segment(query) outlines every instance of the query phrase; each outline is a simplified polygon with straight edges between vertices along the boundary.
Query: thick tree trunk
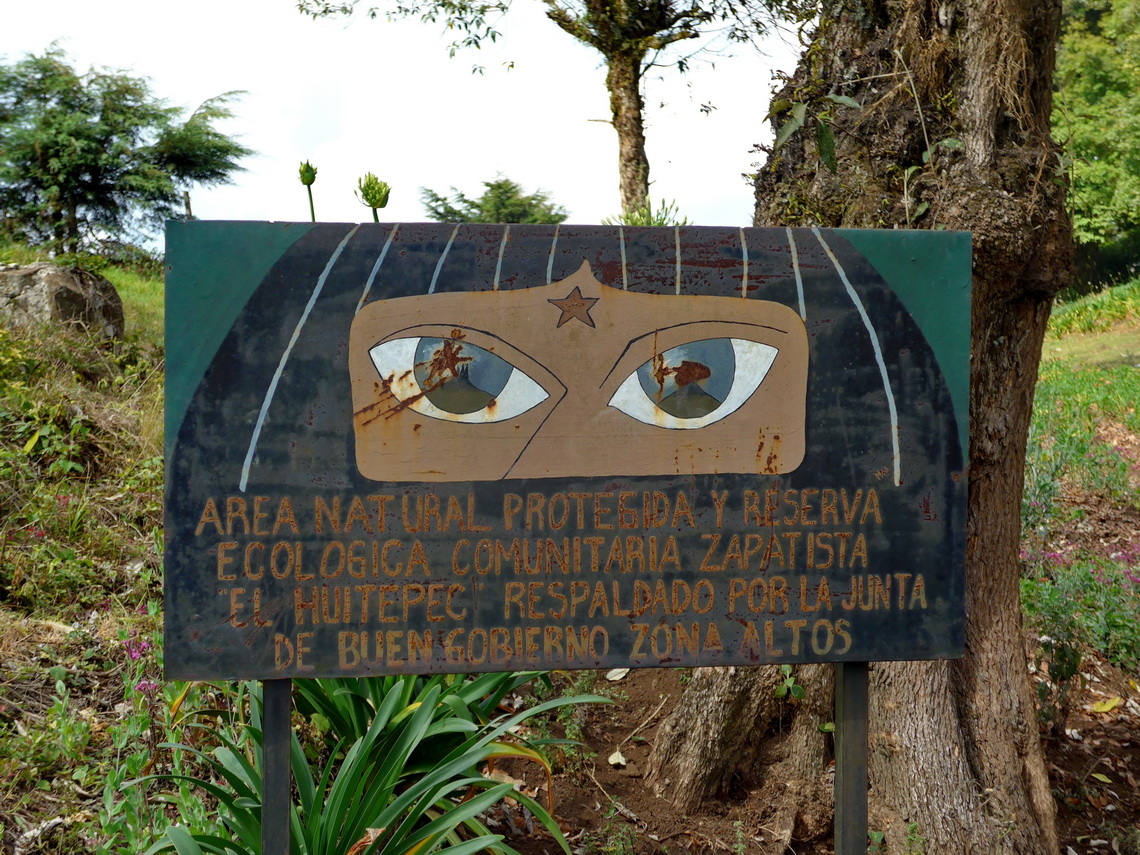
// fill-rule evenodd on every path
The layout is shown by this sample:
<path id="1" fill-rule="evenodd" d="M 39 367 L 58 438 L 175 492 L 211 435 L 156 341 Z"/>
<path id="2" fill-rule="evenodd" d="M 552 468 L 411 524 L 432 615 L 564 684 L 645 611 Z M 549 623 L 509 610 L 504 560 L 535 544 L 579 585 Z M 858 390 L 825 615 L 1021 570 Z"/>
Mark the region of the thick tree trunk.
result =
<path id="1" fill-rule="evenodd" d="M 643 103 L 640 91 L 640 82 L 644 50 L 607 55 L 607 88 L 610 94 L 612 122 L 618 136 L 619 150 L 620 199 L 623 212 L 644 207 L 648 202 L 649 166 L 646 152 L 643 119 Z"/>
<path id="2" fill-rule="evenodd" d="M 1049 122 L 1054 45 L 1059 31 L 1061 0 L 851 0 L 829 4 L 814 43 L 779 97 L 808 105 L 808 122 L 769 161 L 757 178 L 756 224 L 892 228 L 906 226 L 968 230 L 974 233 L 966 657 L 959 662 L 881 663 L 872 666 L 871 773 L 871 827 L 888 831 L 889 851 L 902 851 L 906 824 L 915 822 L 929 853 L 993 852 L 1048 855 L 1057 853 L 1054 816 L 1025 666 L 1020 612 L 1018 551 L 1024 456 L 1034 386 L 1050 301 L 1068 276 L 1071 235 Z M 659 736 L 651 771 L 686 808 L 726 785 L 732 775 L 763 777 L 748 766 L 764 747 L 711 759 L 712 747 L 762 743 L 770 727 L 761 702 L 741 702 L 733 692 L 765 691 L 763 675 L 721 685 L 717 703 L 759 714 L 725 720 L 719 712 L 689 713 L 683 729 L 668 722 Z M 798 750 L 809 753 L 789 791 L 795 793 L 819 780 L 817 747 L 806 741 Z M 835 173 L 821 163 L 815 122 L 825 121 L 837 141 Z M 862 108 L 840 107 L 826 95 L 853 97 Z M 723 678 L 714 675 L 693 680 L 692 693 Z M 788 827 L 789 798 L 773 810 Z M 689 781 L 694 756 L 704 768 Z"/>

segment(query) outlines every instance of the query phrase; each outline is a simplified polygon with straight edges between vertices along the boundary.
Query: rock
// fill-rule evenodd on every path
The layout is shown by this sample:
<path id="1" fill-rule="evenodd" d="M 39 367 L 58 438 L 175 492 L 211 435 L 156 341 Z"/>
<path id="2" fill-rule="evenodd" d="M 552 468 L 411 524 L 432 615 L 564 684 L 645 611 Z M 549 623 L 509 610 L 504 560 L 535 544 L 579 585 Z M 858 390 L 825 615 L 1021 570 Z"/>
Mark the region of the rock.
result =
<path id="1" fill-rule="evenodd" d="M 38 263 L 26 267 L 10 266 L 0 269 L 0 320 L 19 325 L 62 324 L 77 324 L 92 332 L 108 338 L 123 337 L 125 326 L 122 302 L 112 283 L 98 274 L 79 268 L 66 268 L 48 263 Z"/>

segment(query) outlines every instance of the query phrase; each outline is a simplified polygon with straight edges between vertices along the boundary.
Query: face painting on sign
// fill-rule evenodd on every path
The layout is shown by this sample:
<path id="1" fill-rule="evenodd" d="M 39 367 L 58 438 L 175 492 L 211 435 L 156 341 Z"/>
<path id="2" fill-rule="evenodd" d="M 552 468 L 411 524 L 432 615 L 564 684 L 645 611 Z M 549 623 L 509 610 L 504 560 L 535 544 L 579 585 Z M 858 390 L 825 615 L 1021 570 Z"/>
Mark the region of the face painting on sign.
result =
<path id="1" fill-rule="evenodd" d="M 444 481 L 573 476 L 619 476 L 726 472 L 773 474 L 793 471 L 803 459 L 808 356 L 806 331 L 800 317 L 786 306 L 762 300 L 728 301 L 716 297 L 636 295 L 600 284 L 585 263 L 572 277 L 541 287 L 517 291 L 456 293 L 402 298 L 369 304 L 353 321 L 349 355 L 357 464 L 363 476 L 379 481 Z"/>
<path id="2" fill-rule="evenodd" d="M 488 670 L 920 659 L 961 655 L 963 635 L 970 242 L 967 235 L 801 229 L 443 224 L 291 224 L 194 222 L 169 227 L 165 625 L 168 675 L 180 679 L 468 672 Z"/>

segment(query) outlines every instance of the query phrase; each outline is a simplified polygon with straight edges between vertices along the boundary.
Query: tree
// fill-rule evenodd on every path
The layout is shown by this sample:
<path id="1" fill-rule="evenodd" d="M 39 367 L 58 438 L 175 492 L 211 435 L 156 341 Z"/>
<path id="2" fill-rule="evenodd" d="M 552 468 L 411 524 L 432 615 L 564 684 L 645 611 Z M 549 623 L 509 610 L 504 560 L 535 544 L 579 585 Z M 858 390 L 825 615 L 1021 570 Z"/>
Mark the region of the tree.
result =
<path id="1" fill-rule="evenodd" d="M 569 35 L 600 52 L 607 67 L 606 86 L 610 96 L 611 121 L 618 135 L 620 200 L 623 212 L 648 206 L 649 164 L 645 148 L 642 79 L 649 68 L 662 62 L 662 53 L 673 45 L 723 30 L 731 40 L 746 41 L 765 33 L 778 18 L 804 19 L 814 12 L 815 0 L 705 0 L 688 4 L 674 0 L 545 0 L 548 18 Z M 446 26 L 464 34 L 453 47 L 474 46 L 499 35 L 488 18 L 507 11 L 511 0 L 391 0 L 387 6 L 369 8 L 369 16 L 418 17 L 428 22 L 442 19 Z M 359 0 L 297 0 L 300 10 L 315 17 L 353 12 Z M 686 67 L 687 56 L 675 61 L 682 70 Z"/>
<path id="2" fill-rule="evenodd" d="M 7 230 L 33 243 L 44 243 L 66 252 L 103 239 L 122 239 L 154 229 L 176 212 L 190 186 L 228 183 L 241 158 L 252 152 L 216 129 L 216 123 L 232 116 L 229 104 L 237 93 L 229 93 L 207 100 L 184 121 L 179 121 L 181 111 L 152 96 L 147 81 L 104 69 L 77 75 L 62 51 L 53 45 L 40 56 L 30 55 L 12 65 L 0 66 L 0 204 Z"/>
<path id="3" fill-rule="evenodd" d="M 462 223 L 508 223 L 553 224 L 564 222 L 568 215 L 566 209 L 552 202 L 548 194 L 541 190 L 526 195 L 522 186 L 507 178 L 500 176 L 492 180 L 483 182 L 485 190 L 479 198 L 474 200 L 452 187 L 453 194 L 449 199 L 427 188 L 421 189 L 421 198 L 429 218 L 436 221 Z"/>
<path id="4" fill-rule="evenodd" d="M 871 668 L 871 814 L 873 827 L 888 830 L 888 851 L 903 851 L 907 823 L 916 823 L 931 852 L 1057 853 L 1054 810 L 1038 735 L 1035 703 L 1027 679 L 1019 598 L 1019 516 L 1027 433 L 1043 337 L 1053 295 L 1068 281 L 1072 240 L 1059 148 L 1049 137 L 1054 49 L 1060 30 L 1061 3 L 1036 0 L 827 0 L 814 38 L 772 105 L 778 139 L 756 179 L 756 225 L 948 228 L 974 232 L 966 652 L 962 661 L 877 663 Z M 773 694 L 778 679 L 772 668 L 699 670 L 674 714 L 659 730 L 649 773 L 659 791 L 686 811 L 737 777 L 767 786 L 773 813 L 763 821 L 771 852 L 783 852 L 789 840 L 827 835 L 831 795 L 825 775 L 829 748 L 818 726 L 832 717 L 831 668 L 811 665 L 795 671 L 807 693 L 781 739 L 771 736 L 782 710 Z"/>
<path id="5" fill-rule="evenodd" d="M 1064 32 L 1058 52 L 1057 71 L 1058 93 L 1052 120 L 1057 137 L 1066 141 L 1066 153 L 1072 164 L 1072 186 L 1071 204 L 1076 238 L 1083 243 L 1104 244 L 1140 227 L 1140 2 L 1136 0 L 1074 0 L 1066 4 Z"/>

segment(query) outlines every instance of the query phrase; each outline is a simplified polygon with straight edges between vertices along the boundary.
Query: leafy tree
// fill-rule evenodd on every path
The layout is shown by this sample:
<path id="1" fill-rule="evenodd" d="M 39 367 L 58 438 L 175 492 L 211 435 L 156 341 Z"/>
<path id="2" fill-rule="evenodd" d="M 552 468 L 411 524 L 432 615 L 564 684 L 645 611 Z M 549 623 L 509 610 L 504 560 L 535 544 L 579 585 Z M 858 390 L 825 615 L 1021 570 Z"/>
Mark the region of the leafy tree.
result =
<path id="1" fill-rule="evenodd" d="M 1052 118 L 1056 137 L 1066 142 L 1071 166 L 1072 193 L 1070 201 L 1076 238 L 1083 243 L 1104 244 L 1121 237 L 1124 233 L 1140 228 L 1140 0 L 1071 0 L 1065 3 L 1065 26 L 1058 52 L 1056 77 L 1058 92 Z"/>
<path id="2" fill-rule="evenodd" d="M 232 115 L 229 104 L 237 93 L 228 93 L 208 100 L 181 122 L 181 112 L 152 95 L 147 81 L 104 69 L 77 74 L 61 50 L 52 45 L 41 56 L 29 55 L 14 64 L 0 66 L 0 207 L 8 233 L 36 244 L 42 243 L 62 251 L 75 251 L 84 245 L 106 239 L 124 239 L 153 230 L 166 218 L 175 217 L 190 186 L 224 184 L 239 167 L 238 160 L 252 152 L 216 129 L 216 124 Z"/>
<path id="3" fill-rule="evenodd" d="M 663 53 L 673 45 L 720 33 L 735 41 L 747 41 L 764 33 L 780 18 L 805 20 L 815 13 L 816 0 L 625 0 L 545 0 L 548 18 L 565 32 L 601 53 L 607 69 L 606 84 L 610 97 L 611 121 L 618 135 L 620 200 L 623 212 L 643 208 L 648 204 L 649 164 L 645 148 L 642 79 L 649 67 L 664 64 Z M 490 19 L 509 10 L 510 0 L 389 0 L 385 4 L 368 8 L 369 16 L 416 17 L 429 22 L 442 21 L 448 29 L 463 34 L 451 49 L 464 46 L 478 47 L 483 40 L 499 36 Z M 315 17 L 351 13 L 360 0 L 297 0 L 300 10 Z M 683 71 L 689 59 L 688 55 L 672 60 Z"/>
<path id="4" fill-rule="evenodd" d="M 530 194 L 525 194 L 522 186 L 502 176 L 482 183 L 485 189 L 480 198 L 472 199 L 452 187 L 453 194 L 449 199 L 427 188 L 421 189 L 421 199 L 430 219 L 441 222 L 554 224 L 564 222 L 568 215 L 566 209 L 552 202 L 546 192 L 540 190 Z"/>

